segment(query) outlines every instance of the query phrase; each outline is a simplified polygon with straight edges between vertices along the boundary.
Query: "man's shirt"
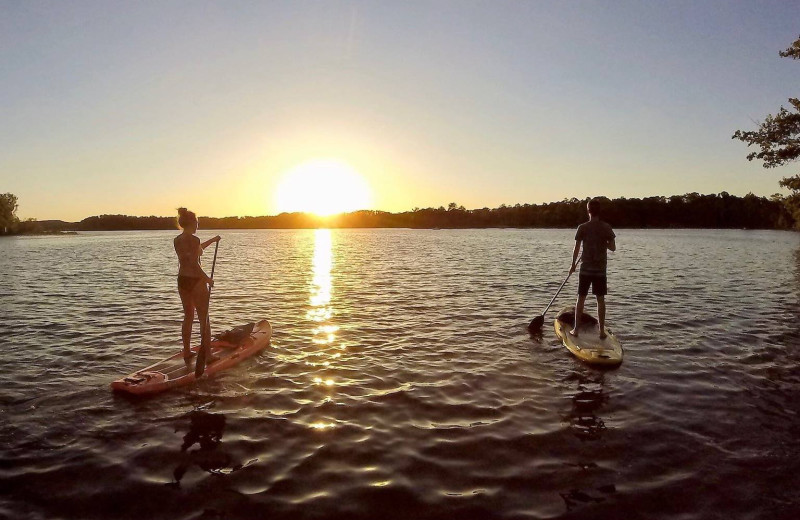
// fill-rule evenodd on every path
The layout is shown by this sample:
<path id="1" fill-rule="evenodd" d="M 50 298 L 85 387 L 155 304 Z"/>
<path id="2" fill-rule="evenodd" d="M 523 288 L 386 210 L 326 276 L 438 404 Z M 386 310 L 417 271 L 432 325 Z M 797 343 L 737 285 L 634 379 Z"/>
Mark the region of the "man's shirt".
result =
<path id="1" fill-rule="evenodd" d="M 580 268 L 580 274 L 596 276 L 605 276 L 607 267 L 607 249 L 608 241 L 615 238 L 615 234 L 609 224 L 598 219 L 593 221 L 591 220 L 579 226 L 576 233 L 575 240 L 582 242 L 582 260 Z"/>

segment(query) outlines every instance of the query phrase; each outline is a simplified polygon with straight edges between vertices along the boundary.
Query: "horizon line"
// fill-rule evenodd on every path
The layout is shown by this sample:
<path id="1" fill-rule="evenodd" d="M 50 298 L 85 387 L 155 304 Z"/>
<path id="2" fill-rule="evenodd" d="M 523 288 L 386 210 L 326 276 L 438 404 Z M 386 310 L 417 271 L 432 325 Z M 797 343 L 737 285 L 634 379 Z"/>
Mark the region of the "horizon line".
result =
<path id="1" fill-rule="evenodd" d="M 392 211 L 376 209 L 361 209 L 326 215 L 319 215 L 313 212 L 304 211 L 284 212 L 271 215 L 230 215 L 219 217 L 198 215 L 198 219 L 229 219 L 234 218 L 238 219 L 253 218 L 273 218 L 285 215 L 301 215 L 320 220 L 327 220 L 347 215 L 363 212 L 383 213 L 395 215 L 426 210 L 451 210 L 451 205 L 456 205 L 452 209 L 461 211 L 494 210 L 498 209 L 531 206 L 540 206 L 566 202 L 571 203 L 587 201 L 593 198 L 606 199 L 610 201 L 621 200 L 642 200 L 654 198 L 660 198 L 669 199 L 675 197 L 685 197 L 689 195 L 696 195 L 701 197 L 710 196 L 720 196 L 724 194 L 731 197 L 744 198 L 749 196 L 769 200 L 776 196 L 786 197 L 780 193 L 775 193 L 769 196 L 761 195 L 756 195 L 751 191 L 744 195 L 732 195 L 725 191 L 717 193 L 710 193 L 688 192 L 680 195 L 676 194 L 670 195 L 652 195 L 641 197 L 622 197 L 612 198 L 602 195 L 579 198 L 575 197 L 539 203 L 519 203 L 509 204 L 503 203 L 493 209 L 487 206 L 469 209 L 454 202 L 448 203 L 447 207 L 440 205 L 436 207 L 414 207 L 410 209 L 398 211 Z M 31 218 L 36 222 L 46 222 L 57 221 L 67 223 L 78 223 L 89 218 L 107 216 L 117 216 L 139 218 L 177 218 L 177 216 L 161 215 L 134 215 L 119 213 L 101 213 L 87 216 L 77 221 L 68 221 L 54 218 L 48 219 Z"/>

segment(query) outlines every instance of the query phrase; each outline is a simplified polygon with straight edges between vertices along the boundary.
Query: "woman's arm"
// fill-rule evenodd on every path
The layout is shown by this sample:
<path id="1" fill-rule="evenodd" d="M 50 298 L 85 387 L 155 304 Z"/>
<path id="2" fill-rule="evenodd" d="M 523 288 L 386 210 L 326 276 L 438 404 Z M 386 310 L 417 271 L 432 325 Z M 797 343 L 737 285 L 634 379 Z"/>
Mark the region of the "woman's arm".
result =
<path id="1" fill-rule="evenodd" d="M 221 241 L 221 237 L 218 235 L 201 244 L 201 249 L 204 249 L 213 243 Z"/>

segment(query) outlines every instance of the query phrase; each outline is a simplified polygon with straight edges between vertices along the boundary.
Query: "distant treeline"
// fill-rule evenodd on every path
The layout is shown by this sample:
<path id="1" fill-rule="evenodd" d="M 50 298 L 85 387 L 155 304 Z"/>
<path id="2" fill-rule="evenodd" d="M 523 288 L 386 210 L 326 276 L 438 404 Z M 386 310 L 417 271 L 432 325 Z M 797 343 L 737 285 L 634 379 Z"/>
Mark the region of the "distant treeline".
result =
<path id="1" fill-rule="evenodd" d="M 523 204 L 469 210 L 452 202 L 448 207 L 419 209 L 400 213 L 366 210 L 329 217 L 321 217 L 304 213 L 283 213 L 275 216 L 214 218 L 200 217 L 201 229 L 286 229 L 323 227 L 344 228 L 472 228 L 517 227 L 549 228 L 574 227 L 586 220 L 586 199 L 573 199 L 541 204 Z M 692 193 L 681 196 L 613 199 L 603 198 L 603 219 L 618 228 L 714 228 L 791 229 L 795 223 L 779 195 L 766 198 L 749 194 L 743 197 L 734 196 L 724 193 L 705 195 Z M 40 223 L 45 229 L 62 230 L 152 230 L 177 229 L 175 217 L 141 217 L 118 215 L 102 215 L 87 218 L 77 223 L 67 223 L 59 221 L 44 221 Z"/>

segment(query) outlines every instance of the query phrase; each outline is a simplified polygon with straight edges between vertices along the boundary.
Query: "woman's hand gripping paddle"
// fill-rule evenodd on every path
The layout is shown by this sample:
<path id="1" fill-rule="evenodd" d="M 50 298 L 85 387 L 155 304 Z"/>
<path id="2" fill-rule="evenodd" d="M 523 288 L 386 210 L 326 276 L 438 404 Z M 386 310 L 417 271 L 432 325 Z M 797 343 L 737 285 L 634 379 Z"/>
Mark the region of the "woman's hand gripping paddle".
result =
<path id="1" fill-rule="evenodd" d="M 553 297 L 548 305 L 542 313 L 542 314 L 534 318 L 528 326 L 528 330 L 532 333 L 538 333 L 541 329 L 544 322 L 544 315 L 549 309 L 552 304 L 565 285 L 572 274 L 573 270 L 570 271 L 564 281 L 561 285 L 556 293 Z"/>
<path id="2" fill-rule="evenodd" d="M 204 372 L 206 366 L 206 362 L 210 349 L 210 320 L 208 316 L 205 326 L 209 332 L 205 334 L 201 334 L 201 345 L 198 352 L 198 356 L 196 361 L 195 374 L 195 378 L 200 378 Z M 213 280 L 219 240 L 217 240 L 215 246 L 215 250 L 210 278 Z M 208 304 L 208 308 L 210 312 L 210 302 L 212 286 L 209 286 Z M 206 341 L 202 341 L 204 337 Z"/>

